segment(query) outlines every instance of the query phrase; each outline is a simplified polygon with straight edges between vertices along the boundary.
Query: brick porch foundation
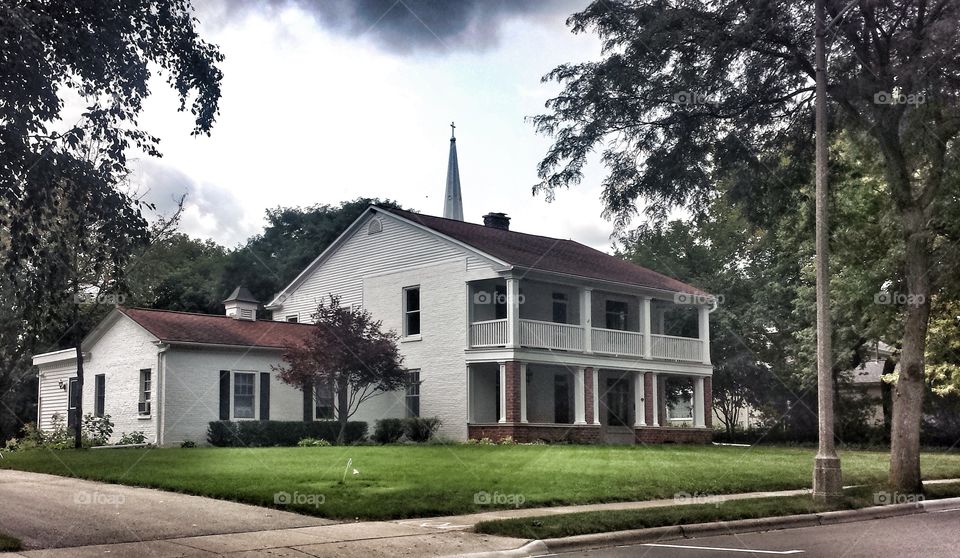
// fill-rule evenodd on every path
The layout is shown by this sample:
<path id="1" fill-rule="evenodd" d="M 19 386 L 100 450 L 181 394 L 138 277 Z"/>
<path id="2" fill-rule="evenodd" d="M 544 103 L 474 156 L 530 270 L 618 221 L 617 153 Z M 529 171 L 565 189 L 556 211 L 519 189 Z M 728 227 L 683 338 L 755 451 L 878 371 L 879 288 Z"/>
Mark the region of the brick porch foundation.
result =
<path id="1" fill-rule="evenodd" d="M 468 429 L 468 436 L 472 439 L 488 438 L 496 442 L 510 435 L 515 442 L 527 443 L 539 440 L 551 442 L 602 443 L 602 433 L 600 425 L 577 425 L 519 424 L 469 424 Z M 706 444 L 711 442 L 713 434 L 712 429 L 696 428 L 642 427 L 634 429 L 636 443 L 675 443 Z"/>

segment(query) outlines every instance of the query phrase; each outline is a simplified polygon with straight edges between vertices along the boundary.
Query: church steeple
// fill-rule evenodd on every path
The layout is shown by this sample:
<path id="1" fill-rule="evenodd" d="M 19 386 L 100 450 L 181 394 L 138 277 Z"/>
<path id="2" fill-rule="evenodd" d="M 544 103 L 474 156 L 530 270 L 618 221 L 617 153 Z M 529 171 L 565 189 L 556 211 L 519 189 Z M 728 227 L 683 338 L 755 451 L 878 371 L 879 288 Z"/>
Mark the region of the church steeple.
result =
<path id="1" fill-rule="evenodd" d="M 451 123 L 451 133 L 445 195 L 443 217 L 456 220 L 463 221 L 463 210 L 460 180 L 456 147 L 455 128 L 454 123 Z"/>

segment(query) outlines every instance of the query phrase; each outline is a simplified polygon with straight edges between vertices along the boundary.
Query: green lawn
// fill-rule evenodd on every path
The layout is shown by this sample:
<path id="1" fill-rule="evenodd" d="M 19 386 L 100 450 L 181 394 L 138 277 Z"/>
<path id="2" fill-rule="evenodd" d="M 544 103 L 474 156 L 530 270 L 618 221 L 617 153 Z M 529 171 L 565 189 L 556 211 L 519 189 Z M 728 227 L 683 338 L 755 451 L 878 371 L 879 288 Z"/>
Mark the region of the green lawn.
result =
<path id="1" fill-rule="evenodd" d="M 18 551 L 22 549 L 22 545 L 21 541 L 13 537 L 0 533 L 0 552 L 7 552 Z"/>
<path id="2" fill-rule="evenodd" d="M 491 506 L 476 502 L 477 492 L 497 493 L 505 508 L 522 497 L 524 507 L 669 498 L 678 492 L 715 494 L 810 487 L 814 449 L 806 448 L 679 446 L 578 446 L 574 445 L 508 446 L 435 445 L 431 446 L 361 446 L 314 448 L 224 448 L 33 451 L 6 453 L 0 468 L 12 468 L 165 489 L 277 507 L 325 517 L 379 519 L 453 514 L 489 510 Z M 880 452 L 842 451 L 845 484 L 880 484 L 886 479 L 888 455 Z M 960 452 L 923 454 L 922 462 L 925 479 L 960 477 Z M 275 493 L 299 494 L 301 502 L 286 506 L 274 506 Z M 348 474 L 341 484 L 348 458 L 359 474 Z M 323 494 L 322 504 L 313 496 Z"/>
<path id="3" fill-rule="evenodd" d="M 855 509 L 877 505 L 874 494 L 881 489 L 862 486 L 845 490 L 841 501 L 829 505 L 816 503 L 808 496 L 775 497 L 728 501 L 717 504 L 701 504 L 629 510 L 610 510 L 486 521 L 477 524 L 476 530 L 481 533 L 519 538 L 542 539 L 566 537 L 594 533 L 734 520 L 816 513 L 835 510 Z M 952 483 L 930 486 L 927 498 L 957 497 L 960 493 L 960 484 Z"/>

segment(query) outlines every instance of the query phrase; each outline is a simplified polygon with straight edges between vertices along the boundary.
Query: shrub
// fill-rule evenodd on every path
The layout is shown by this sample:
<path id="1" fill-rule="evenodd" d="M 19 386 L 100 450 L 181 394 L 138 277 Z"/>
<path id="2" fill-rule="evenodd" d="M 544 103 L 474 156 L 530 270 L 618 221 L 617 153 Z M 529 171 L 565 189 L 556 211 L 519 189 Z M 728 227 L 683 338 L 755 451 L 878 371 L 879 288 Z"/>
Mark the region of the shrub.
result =
<path id="1" fill-rule="evenodd" d="M 293 421 L 243 421 L 239 422 L 223 421 L 216 421 L 209 423 L 207 440 L 211 445 L 221 447 L 262 447 L 279 446 L 290 447 L 297 446 L 300 440 L 307 438 L 321 439 L 335 444 L 340 428 L 339 422 L 330 420 L 309 422 Z M 363 440 L 367 434 L 368 427 L 366 422 L 358 421 L 347 422 L 345 442 L 349 444 Z"/>
<path id="2" fill-rule="evenodd" d="M 437 417 L 432 417 L 428 418 L 422 417 L 410 417 L 403 420 L 403 432 L 409 441 L 420 443 L 426 442 L 431 439 L 442 424 L 441 420 Z"/>
<path id="3" fill-rule="evenodd" d="M 84 445 L 95 446 L 99 446 L 106 445 L 112 435 L 114 427 L 114 423 L 110 420 L 110 415 L 105 415 L 102 417 L 95 417 L 92 413 L 88 413 L 84 415 L 81 429 Z"/>
<path id="4" fill-rule="evenodd" d="M 117 445 L 127 445 L 142 444 L 146 442 L 146 437 L 144 431 L 135 431 L 130 433 L 122 433 L 118 442 L 117 441 Z"/>
<path id="5" fill-rule="evenodd" d="M 181 442 L 180 447 L 183 448 L 195 448 L 197 445 L 194 441 L 190 440 L 185 440 Z"/>
<path id="6" fill-rule="evenodd" d="M 40 432 L 41 446 L 50 449 L 66 449 L 72 447 L 72 434 L 71 429 L 67 428 L 64 417 L 58 413 L 54 413 L 51 418 L 51 428 L 49 432 L 44 433 Z"/>
<path id="7" fill-rule="evenodd" d="M 382 444 L 396 443 L 403 435 L 405 429 L 403 419 L 393 418 L 376 420 L 373 438 L 375 442 Z"/>
<path id="8" fill-rule="evenodd" d="M 333 445 L 328 441 L 323 439 L 309 438 L 305 438 L 300 440 L 297 444 L 298 447 L 328 447 Z"/>

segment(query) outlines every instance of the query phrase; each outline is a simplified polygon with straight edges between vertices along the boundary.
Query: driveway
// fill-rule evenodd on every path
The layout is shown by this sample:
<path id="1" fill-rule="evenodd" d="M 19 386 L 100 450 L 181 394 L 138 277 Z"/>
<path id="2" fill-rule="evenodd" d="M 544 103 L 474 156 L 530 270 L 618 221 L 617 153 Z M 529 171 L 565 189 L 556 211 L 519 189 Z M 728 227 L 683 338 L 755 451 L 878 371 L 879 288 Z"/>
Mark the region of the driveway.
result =
<path id="1" fill-rule="evenodd" d="M 70 547 L 97 544 L 159 540 L 183 537 L 329 525 L 334 521 L 248 505 L 143 488 L 128 487 L 49 475 L 0 469 L 0 530 L 21 540 L 26 548 Z"/>

